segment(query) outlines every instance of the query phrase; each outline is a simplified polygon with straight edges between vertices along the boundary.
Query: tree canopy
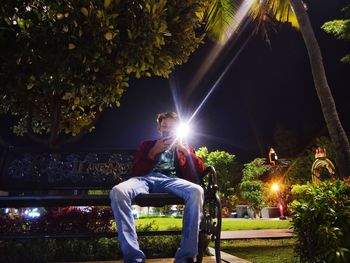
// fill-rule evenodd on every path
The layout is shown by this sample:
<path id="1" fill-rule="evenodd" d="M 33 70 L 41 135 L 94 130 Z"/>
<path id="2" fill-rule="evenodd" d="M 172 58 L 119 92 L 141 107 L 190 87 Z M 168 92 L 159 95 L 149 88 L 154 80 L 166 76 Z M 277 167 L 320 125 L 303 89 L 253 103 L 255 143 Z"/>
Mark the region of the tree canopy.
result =
<path id="1" fill-rule="evenodd" d="M 345 14 L 346 19 L 339 19 L 327 22 L 322 26 L 322 29 L 326 32 L 334 35 L 337 39 L 346 41 L 350 41 L 350 5 L 346 6 L 348 7 L 343 8 L 343 10 L 342 10 Z M 350 63 L 350 54 L 347 54 L 340 60 L 344 63 Z"/>
<path id="2" fill-rule="evenodd" d="M 236 194 L 238 189 L 238 185 L 241 179 L 241 168 L 236 159 L 235 155 L 231 154 L 227 152 L 218 150 L 210 152 L 208 151 L 207 147 L 200 147 L 196 153 L 203 161 L 207 166 L 211 165 L 214 166 L 217 173 L 218 183 L 221 200 L 224 208 L 226 208 L 227 212 L 232 211 L 235 205 L 235 203 L 238 199 Z"/>
<path id="3" fill-rule="evenodd" d="M 265 158 L 257 158 L 250 162 L 251 163 L 244 164 L 244 168 L 242 172 L 243 176 L 242 180 L 240 184 L 241 193 L 242 197 L 246 200 L 253 210 L 256 212 L 262 207 L 264 200 L 264 194 L 265 188 L 263 183 L 260 179 L 263 174 L 268 171 L 268 167 L 265 164 Z"/>
<path id="4" fill-rule="evenodd" d="M 18 117 L 18 123 L 11 129 L 18 135 L 28 134 L 34 141 L 55 145 L 71 141 L 71 135 L 77 137 L 93 129 L 95 122 L 105 107 L 120 106 L 120 100 L 127 87 L 130 75 L 138 77 L 145 76 L 158 76 L 167 77 L 174 67 L 187 61 L 190 54 L 196 49 L 203 39 L 203 34 L 196 29 L 201 26 L 207 1 L 192 0 L 186 1 L 147 0 L 133 1 L 106 0 L 102 1 L 82 0 L 5 0 L 0 7 L 0 96 L 1 101 L 0 114 L 10 114 Z"/>

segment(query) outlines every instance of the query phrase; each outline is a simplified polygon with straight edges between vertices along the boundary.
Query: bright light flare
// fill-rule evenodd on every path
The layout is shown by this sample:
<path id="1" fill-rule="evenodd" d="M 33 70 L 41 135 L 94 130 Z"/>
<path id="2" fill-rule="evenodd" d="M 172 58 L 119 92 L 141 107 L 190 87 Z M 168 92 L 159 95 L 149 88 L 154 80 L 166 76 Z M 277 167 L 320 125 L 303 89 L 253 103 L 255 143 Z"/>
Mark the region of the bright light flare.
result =
<path id="1" fill-rule="evenodd" d="M 229 49 L 235 44 L 240 35 L 250 23 L 246 18 L 256 0 L 245 0 L 239 7 L 234 19 L 231 22 L 225 33 L 225 41 L 222 43 L 217 43 L 206 59 L 204 61 L 188 86 L 187 92 L 183 98 L 183 100 L 187 99 L 191 94 L 199 85 L 199 84 L 213 67 L 214 64 L 219 62 L 215 61 L 224 55 L 223 51 L 225 47 Z M 204 98 L 199 104 L 186 123 L 181 123 L 176 132 L 176 137 L 181 140 L 185 138 L 188 140 L 189 132 L 194 133 L 192 129 L 188 125 L 196 116 L 216 88 L 220 84 L 222 80 L 250 39 L 250 37 L 243 42 L 243 44 L 230 61 L 208 92 Z M 182 104 L 180 104 L 180 100 L 178 86 L 179 86 L 174 72 L 171 76 L 169 83 L 177 113 L 179 114 L 181 119 Z"/>
<path id="2" fill-rule="evenodd" d="M 182 139 L 187 137 L 188 136 L 190 132 L 190 128 L 188 123 L 179 123 L 181 124 L 177 127 L 176 134 L 177 138 L 178 138 Z"/>
<path id="3" fill-rule="evenodd" d="M 278 184 L 276 183 L 274 183 L 271 188 L 273 191 L 278 192 L 279 190 L 280 189 Z"/>

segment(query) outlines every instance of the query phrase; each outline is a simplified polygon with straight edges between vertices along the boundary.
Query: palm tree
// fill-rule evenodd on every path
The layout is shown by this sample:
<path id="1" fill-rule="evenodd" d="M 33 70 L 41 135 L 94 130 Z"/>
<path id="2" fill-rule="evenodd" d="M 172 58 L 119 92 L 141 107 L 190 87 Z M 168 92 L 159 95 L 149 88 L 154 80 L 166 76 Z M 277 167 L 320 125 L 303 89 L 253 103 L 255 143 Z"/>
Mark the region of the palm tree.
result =
<path id="1" fill-rule="evenodd" d="M 326 76 L 321 52 L 307 13 L 305 4 L 300 0 L 251 0 L 250 16 L 256 21 L 258 26 L 262 25 L 272 17 L 281 22 L 289 21 L 294 26 L 300 29 L 302 35 L 307 49 L 315 86 L 329 134 L 336 150 L 336 160 L 337 168 L 341 177 L 346 177 L 350 176 L 350 147 L 348 138 L 339 119 L 334 100 Z M 206 16 L 207 20 L 206 29 L 211 36 L 222 41 L 225 36 L 224 32 L 232 25 L 238 10 L 238 3 L 231 0 L 212 0 Z M 249 2 L 249 0 L 244 0 L 244 2 Z"/>

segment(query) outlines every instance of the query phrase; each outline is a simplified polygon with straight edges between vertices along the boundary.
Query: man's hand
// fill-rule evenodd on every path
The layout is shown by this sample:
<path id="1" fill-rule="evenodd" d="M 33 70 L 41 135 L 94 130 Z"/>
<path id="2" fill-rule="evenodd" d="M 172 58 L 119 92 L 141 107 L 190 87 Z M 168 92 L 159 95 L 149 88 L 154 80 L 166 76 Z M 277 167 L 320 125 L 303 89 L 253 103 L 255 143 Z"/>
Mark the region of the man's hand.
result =
<path id="1" fill-rule="evenodd" d="M 167 138 L 162 138 L 156 141 L 155 145 L 151 148 L 148 154 L 148 157 L 153 160 L 154 160 L 157 155 L 163 152 L 169 148 L 174 142 L 174 138 L 172 137 L 165 137 Z"/>
<path id="2" fill-rule="evenodd" d="M 190 155 L 190 151 L 187 146 L 185 146 L 182 142 L 178 142 L 177 145 L 176 144 L 178 150 L 183 153 L 186 157 Z"/>

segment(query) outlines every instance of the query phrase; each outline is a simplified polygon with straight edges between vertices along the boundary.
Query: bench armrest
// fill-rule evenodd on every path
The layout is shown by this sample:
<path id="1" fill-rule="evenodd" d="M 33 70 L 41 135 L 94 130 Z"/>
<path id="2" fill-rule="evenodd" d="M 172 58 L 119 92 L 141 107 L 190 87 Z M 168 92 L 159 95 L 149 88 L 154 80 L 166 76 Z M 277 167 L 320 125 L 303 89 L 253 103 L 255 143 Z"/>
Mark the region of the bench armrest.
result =
<path id="1" fill-rule="evenodd" d="M 217 178 L 217 176 L 215 168 L 212 166 L 208 166 L 204 171 L 202 174 L 200 178 L 200 184 L 203 188 L 208 190 L 210 191 L 214 191 L 214 192 L 218 191 Z"/>

